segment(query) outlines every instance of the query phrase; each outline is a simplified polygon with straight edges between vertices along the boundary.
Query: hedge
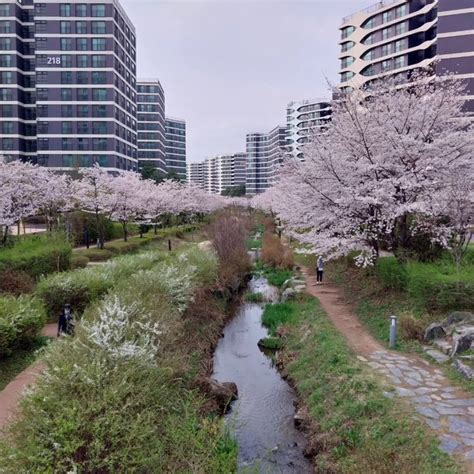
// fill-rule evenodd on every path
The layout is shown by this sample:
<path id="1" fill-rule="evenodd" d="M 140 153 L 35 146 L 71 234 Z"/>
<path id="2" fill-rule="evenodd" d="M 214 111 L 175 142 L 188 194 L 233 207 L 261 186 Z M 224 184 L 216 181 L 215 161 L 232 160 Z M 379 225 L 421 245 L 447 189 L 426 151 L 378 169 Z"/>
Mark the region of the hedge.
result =
<path id="1" fill-rule="evenodd" d="M 385 288 L 400 290 L 404 290 L 407 288 L 408 276 L 406 266 L 399 263 L 395 257 L 386 257 L 382 258 L 379 258 L 376 265 L 376 273 Z"/>
<path id="2" fill-rule="evenodd" d="M 16 298 L 12 296 L 0 297 L 0 357 L 9 356 L 16 348 L 24 348 L 30 346 L 38 336 L 39 333 L 46 322 L 46 313 L 41 301 L 36 298 L 28 296 L 21 296 Z"/>
<path id="3" fill-rule="evenodd" d="M 61 235 L 45 235 L 22 238 L 11 247 L 0 249 L 0 272 L 7 271 L 25 272 L 36 280 L 42 275 L 46 275 L 54 272 L 68 270 L 70 267 L 70 261 L 72 253 L 71 246 L 65 237 Z"/>

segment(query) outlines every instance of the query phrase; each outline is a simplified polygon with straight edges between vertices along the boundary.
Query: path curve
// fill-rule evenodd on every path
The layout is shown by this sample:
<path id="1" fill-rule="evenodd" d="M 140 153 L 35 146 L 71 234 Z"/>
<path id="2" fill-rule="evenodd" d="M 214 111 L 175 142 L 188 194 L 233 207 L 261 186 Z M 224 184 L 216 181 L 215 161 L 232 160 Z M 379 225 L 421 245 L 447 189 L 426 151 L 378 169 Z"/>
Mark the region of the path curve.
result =
<path id="1" fill-rule="evenodd" d="M 388 350 L 372 337 L 358 319 L 349 305 L 344 302 L 341 291 L 336 286 L 329 284 L 316 285 L 315 277 L 309 273 L 308 268 L 303 268 L 307 292 L 318 299 L 329 318 L 346 339 L 349 345 L 357 355 L 358 359 L 366 363 L 390 382 L 394 387 L 397 394 L 412 403 L 416 412 L 436 434 L 440 441 L 440 449 L 452 455 L 458 455 L 465 465 L 467 472 L 474 474 L 474 397 L 459 387 L 452 384 L 436 366 L 415 355 Z M 386 392 L 386 395 L 391 397 L 392 393 Z"/>
<path id="2" fill-rule="evenodd" d="M 5 428 L 8 423 L 14 418 L 17 413 L 19 404 L 24 392 L 27 387 L 32 385 L 43 370 L 44 366 L 41 362 L 35 362 L 30 366 L 15 377 L 0 393 L 0 431 Z M 57 331 L 57 323 L 46 324 L 42 330 L 41 335 L 53 338 L 56 337 Z"/>

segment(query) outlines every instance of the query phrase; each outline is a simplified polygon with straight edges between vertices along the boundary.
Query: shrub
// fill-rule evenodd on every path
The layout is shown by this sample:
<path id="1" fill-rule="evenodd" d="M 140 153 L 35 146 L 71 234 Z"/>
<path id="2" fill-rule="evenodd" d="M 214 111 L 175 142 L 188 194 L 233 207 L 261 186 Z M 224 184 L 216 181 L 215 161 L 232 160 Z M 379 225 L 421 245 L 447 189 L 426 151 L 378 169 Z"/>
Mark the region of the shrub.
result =
<path id="1" fill-rule="evenodd" d="M 70 268 L 70 260 L 72 251 L 71 246 L 64 236 L 59 234 L 54 235 L 36 236 L 23 238 L 16 243 L 13 247 L 0 249 L 0 271 L 17 271 L 24 272 L 36 279 L 43 275 L 59 271 L 63 271 Z"/>
<path id="2" fill-rule="evenodd" d="M 275 235 L 267 231 L 263 237 L 262 251 L 261 258 L 263 263 L 270 266 L 281 269 L 292 269 L 294 265 L 293 253 L 291 249 L 283 244 L 281 240 Z"/>
<path id="3" fill-rule="evenodd" d="M 34 280 L 28 273 L 21 271 L 10 270 L 0 272 L 0 293 L 6 293 L 18 296 L 18 295 L 32 292 L 34 288 Z"/>
<path id="4" fill-rule="evenodd" d="M 398 262 L 395 257 L 382 257 L 384 258 L 379 258 L 376 264 L 376 273 L 385 288 L 400 290 L 405 290 L 407 287 L 407 270 L 405 265 Z"/>
<path id="5" fill-rule="evenodd" d="M 113 257 L 114 257 L 114 253 L 110 250 L 94 248 L 90 248 L 88 249 L 84 249 L 75 251 L 74 254 L 75 255 L 88 258 L 89 261 L 96 262 L 100 262 L 108 260 Z"/>
<path id="6" fill-rule="evenodd" d="M 46 322 L 46 314 L 44 308 L 39 300 L 35 298 L 27 296 L 21 296 L 16 298 L 12 297 L 0 297 L 0 357 L 9 356 L 14 349 L 29 347 L 37 337 L 40 331 Z"/>
<path id="7" fill-rule="evenodd" d="M 428 324 L 426 323 L 424 319 L 416 318 L 411 315 L 402 315 L 399 320 L 400 330 L 402 335 L 404 339 L 409 340 L 416 340 L 420 342 L 423 342 L 425 330 Z"/>
<path id="8" fill-rule="evenodd" d="M 86 268 L 90 260 L 89 259 L 88 257 L 79 255 L 76 255 L 71 258 L 71 269 Z"/>

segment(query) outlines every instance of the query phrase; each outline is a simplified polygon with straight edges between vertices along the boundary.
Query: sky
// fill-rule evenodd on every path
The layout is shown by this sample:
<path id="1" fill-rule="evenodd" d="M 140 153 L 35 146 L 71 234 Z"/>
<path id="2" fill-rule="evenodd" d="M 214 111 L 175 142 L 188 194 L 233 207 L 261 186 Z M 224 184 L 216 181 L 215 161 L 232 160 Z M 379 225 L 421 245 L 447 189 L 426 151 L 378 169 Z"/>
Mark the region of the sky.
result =
<path id="1" fill-rule="evenodd" d="M 339 27 L 343 17 L 375 3 L 375 0 L 122 0 L 122 5 L 136 27 L 138 78 L 158 78 L 165 89 L 166 115 L 185 119 L 187 123 L 187 161 L 194 162 L 220 154 L 245 152 L 245 137 L 247 133 L 269 131 L 276 126 L 286 124 L 286 106 L 290 101 L 330 96 L 328 83 L 336 84 L 338 80 Z"/>

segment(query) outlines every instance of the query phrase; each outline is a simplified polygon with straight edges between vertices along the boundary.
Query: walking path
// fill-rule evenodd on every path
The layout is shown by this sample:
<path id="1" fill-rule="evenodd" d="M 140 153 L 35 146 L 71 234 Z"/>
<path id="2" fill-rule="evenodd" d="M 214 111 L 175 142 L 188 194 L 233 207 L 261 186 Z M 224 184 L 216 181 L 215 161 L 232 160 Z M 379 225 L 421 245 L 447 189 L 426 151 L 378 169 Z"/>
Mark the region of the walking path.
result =
<path id="1" fill-rule="evenodd" d="M 19 402 L 22 397 L 24 392 L 27 387 L 34 383 L 34 382 L 43 369 L 43 364 L 36 362 L 16 376 L 0 393 L 0 430 L 2 430 L 10 420 L 14 417 L 17 412 Z M 42 336 L 52 337 L 56 337 L 57 331 L 57 324 L 55 323 L 45 325 L 42 331 Z"/>
<path id="2" fill-rule="evenodd" d="M 340 290 L 336 287 L 326 283 L 320 286 L 316 285 L 315 279 L 305 268 L 304 272 L 308 292 L 317 298 L 335 326 L 345 337 L 359 359 L 387 378 L 394 387 L 397 394 L 412 403 L 416 411 L 437 435 L 440 440 L 440 449 L 450 454 L 458 454 L 465 460 L 468 471 L 474 473 L 474 398 L 462 389 L 454 385 L 445 377 L 440 369 L 415 355 L 406 355 L 386 349 L 367 332 L 348 305 L 344 303 Z M 393 397 L 392 392 L 386 392 L 386 396 Z"/>

